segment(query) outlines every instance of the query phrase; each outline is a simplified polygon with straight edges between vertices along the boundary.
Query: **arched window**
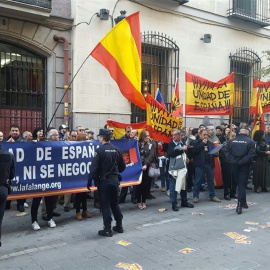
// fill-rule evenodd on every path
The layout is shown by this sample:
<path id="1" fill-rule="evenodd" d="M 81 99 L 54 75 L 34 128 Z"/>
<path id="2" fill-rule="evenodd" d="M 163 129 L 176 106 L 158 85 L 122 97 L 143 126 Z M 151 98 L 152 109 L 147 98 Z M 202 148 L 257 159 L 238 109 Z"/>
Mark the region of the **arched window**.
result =
<path id="1" fill-rule="evenodd" d="M 261 67 L 261 60 L 257 53 L 256 53 L 250 49 L 246 48 L 240 48 L 236 53 L 230 56 L 230 72 L 235 72 L 235 92 L 234 101 L 233 120 L 237 122 L 249 122 L 250 118 L 249 111 L 250 100 L 253 82 L 253 78 L 255 78 L 259 71 Z"/>
<path id="2" fill-rule="evenodd" d="M 0 80 L 0 100 L 1 104 L 0 109 L 0 130 L 4 132 L 7 137 L 11 124 L 18 124 L 21 128 L 21 132 L 26 131 L 24 130 L 33 131 L 37 126 L 45 127 L 46 90 L 45 86 L 46 76 L 46 58 L 37 55 L 24 49 L 14 45 L 0 42 L 0 59 L 1 63 Z"/>
<path id="3" fill-rule="evenodd" d="M 142 83 L 141 90 L 144 96 L 147 92 L 154 96 L 155 96 L 158 87 L 162 94 L 165 103 L 168 110 L 170 110 L 170 105 L 174 89 L 176 78 L 178 78 L 179 72 L 179 48 L 170 38 L 165 35 L 159 33 L 153 32 L 142 33 Z M 131 122 L 140 122 L 146 120 L 146 112 L 133 104 L 132 105 L 132 111 Z"/>

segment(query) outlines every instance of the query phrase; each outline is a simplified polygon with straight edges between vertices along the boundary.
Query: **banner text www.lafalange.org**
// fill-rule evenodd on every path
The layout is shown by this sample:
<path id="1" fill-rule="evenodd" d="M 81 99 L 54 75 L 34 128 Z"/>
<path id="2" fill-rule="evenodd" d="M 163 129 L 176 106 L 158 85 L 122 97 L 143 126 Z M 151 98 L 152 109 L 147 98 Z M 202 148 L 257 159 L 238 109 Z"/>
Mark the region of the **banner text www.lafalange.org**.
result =
<path id="1" fill-rule="evenodd" d="M 44 191 L 46 190 L 58 188 L 56 189 L 60 190 L 61 188 L 61 182 L 54 182 L 50 183 L 43 183 L 37 184 L 31 183 L 33 184 L 28 184 L 22 185 L 24 184 L 20 184 L 17 186 L 11 186 L 11 192 L 15 192 L 30 191 L 40 190 Z"/>

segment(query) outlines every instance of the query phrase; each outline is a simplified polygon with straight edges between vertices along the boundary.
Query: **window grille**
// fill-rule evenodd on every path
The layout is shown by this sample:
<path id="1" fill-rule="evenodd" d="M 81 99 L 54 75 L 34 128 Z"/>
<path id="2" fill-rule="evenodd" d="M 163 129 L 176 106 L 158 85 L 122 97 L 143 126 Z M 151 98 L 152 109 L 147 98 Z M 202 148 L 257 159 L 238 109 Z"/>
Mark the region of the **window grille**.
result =
<path id="1" fill-rule="evenodd" d="M 27 51 L 19 47 L 9 44 L 0 42 L 0 60 L 1 64 L 0 77 L 0 129 L 7 138 L 11 124 L 16 124 L 20 126 L 22 132 L 27 130 L 32 132 L 36 127 L 45 127 L 46 92 L 45 88 L 46 74 L 46 59 L 33 53 Z"/>
<path id="2" fill-rule="evenodd" d="M 257 77 L 258 72 L 261 67 L 261 60 L 257 53 L 256 53 L 250 49 L 245 48 L 241 48 L 234 54 L 230 56 L 230 72 L 235 72 L 235 92 L 234 99 L 233 120 L 237 122 L 245 122 L 249 123 L 250 119 L 249 110 L 250 100 L 253 83 L 253 79 Z"/>
<path id="3" fill-rule="evenodd" d="M 167 109 L 170 111 L 170 105 L 174 89 L 176 78 L 178 78 L 179 72 L 179 48 L 170 38 L 165 35 L 159 33 L 153 32 L 144 32 L 142 35 L 142 80 L 141 89 L 143 96 L 148 92 L 154 97 L 158 87 L 161 92 L 163 98 Z M 146 120 L 146 111 L 139 108 L 136 105 L 132 104 L 132 109 L 131 122 L 140 122 Z"/>

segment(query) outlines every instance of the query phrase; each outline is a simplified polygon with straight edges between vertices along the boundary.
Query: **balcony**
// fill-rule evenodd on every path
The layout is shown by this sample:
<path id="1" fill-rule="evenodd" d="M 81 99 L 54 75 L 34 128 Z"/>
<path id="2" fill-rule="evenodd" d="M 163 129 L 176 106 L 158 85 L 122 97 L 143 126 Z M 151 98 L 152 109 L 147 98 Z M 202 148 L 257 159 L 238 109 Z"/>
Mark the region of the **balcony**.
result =
<path id="1" fill-rule="evenodd" d="M 16 2 L 29 5 L 37 7 L 44 8 L 51 10 L 51 0 L 13 0 L 13 2 Z"/>
<path id="2" fill-rule="evenodd" d="M 240 19 L 254 23 L 255 23 L 261 26 L 261 27 L 265 27 L 270 25 L 269 12 L 269 4 L 268 0 L 230 0 L 230 4 L 228 12 L 228 18 L 235 18 Z"/>

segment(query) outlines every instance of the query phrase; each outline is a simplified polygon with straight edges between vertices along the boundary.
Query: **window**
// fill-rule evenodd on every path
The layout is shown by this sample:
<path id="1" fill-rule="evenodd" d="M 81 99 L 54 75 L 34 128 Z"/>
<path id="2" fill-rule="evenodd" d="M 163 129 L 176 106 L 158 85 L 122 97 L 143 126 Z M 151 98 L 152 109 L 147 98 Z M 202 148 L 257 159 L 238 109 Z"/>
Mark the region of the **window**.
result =
<path id="1" fill-rule="evenodd" d="M 243 49 L 239 49 L 234 55 L 230 55 L 230 72 L 235 72 L 235 90 L 234 103 L 233 116 L 233 120 L 237 122 L 249 122 L 250 120 L 249 110 L 250 100 L 253 82 L 253 79 L 258 70 L 261 68 L 261 60 L 257 54 L 249 49 L 245 48 Z"/>
<path id="2" fill-rule="evenodd" d="M 179 48 L 173 41 L 159 33 L 149 33 L 144 33 L 142 36 L 142 82 L 141 89 L 143 96 L 148 92 L 154 97 L 158 88 L 160 90 L 165 103 L 168 110 L 170 110 L 170 105 L 175 84 L 176 78 L 178 78 L 179 68 Z M 132 111 L 131 122 L 140 122 L 146 120 L 146 111 L 141 109 L 133 104 L 132 105 Z"/>
<path id="3" fill-rule="evenodd" d="M 258 0 L 234 0 L 233 3 L 233 8 L 234 12 L 242 14 L 242 15 L 254 18 L 256 18 L 256 1 Z"/>
<path id="4" fill-rule="evenodd" d="M 19 125 L 22 131 L 26 130 L 31 131 L 36 127 L 45 125 L 45 98 L 46 94 L 45 87 L 46 65 L 45 58 L 41 57 L 16 46 L 0 42 L 0 59 L 1 63 L 0 78 L 0 123 L 1 131 L 5 132 L 5 136 L 7 136 L 9 131 L 10 125 L 14 123 Z"/>

